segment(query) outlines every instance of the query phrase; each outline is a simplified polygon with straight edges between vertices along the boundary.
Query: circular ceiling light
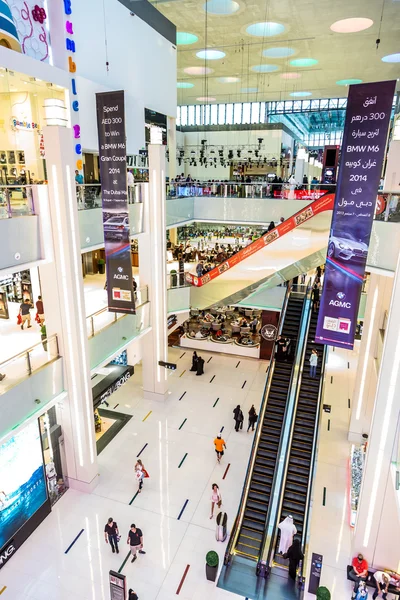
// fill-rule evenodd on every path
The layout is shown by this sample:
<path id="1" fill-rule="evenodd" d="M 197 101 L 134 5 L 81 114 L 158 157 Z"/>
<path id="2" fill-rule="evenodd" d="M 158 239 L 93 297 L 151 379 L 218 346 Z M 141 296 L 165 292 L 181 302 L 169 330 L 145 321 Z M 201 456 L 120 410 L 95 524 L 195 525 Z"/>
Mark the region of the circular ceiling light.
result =
<path id="1" fill-rule="evenodd" d="M 196 99 L 197 101 L 206 102 L 212 102 L 216 100 L 216 99 L 212 97 L 208 97 L 207 96 L 203 97 L 199 97 Z"/>
<path id="2" fill-rule="evenodd" d="M 273 22 L 262 22 L 256 23 L 251 25 L 246 28 L 246 32 L 252 36 L 263 37 L 271 37 L 283 33 L 285 29 L 285 26 L 281 24 Z"/>
<path id="3" fill-rule="evenodd" d="M 256 93 L 258 92 L 258 88 L 256 87 L 250 87 L 246 88 L 242 88 L 241 91 L 243 93 Z"/>
<path id="4" fill-rule="evenodd" d="M 223 52 L 218 50 L 209 49 L 205 49 L 197 52 L 196 55 L 199 59 L 214 60 L 216 60 L 224 58 L 227 55 Z"/>
<path id="5" fill-rule="evenodd" d="M 349 18 L 337 21 L 330 26 L 331 30 L 338 33 L 354 33 L 359 32 L 365 30 L 369 28 L 373 25 L 373 20 L 367 18 L 363 18 L 358 17 L 354 18 Z"/>
<path id="6" fill-rule="evenodd" d="M 301 78 L 301 74 L 300 73 L 292 72 L 281 73 L 280 77 L 287 80 L 291 80 Z"/>
<path id="7" fill-rule="evenodd" d="M 263 51 L 263 55 L 264 57 L 273 58 L 285 58 L 294 55 L 296 51 L 295 49 L 287 47 L 273 47 L 275 48 L 270 48 Z"/>
<path id="8" fill-rule="evenodd" d="M 195 87 L 193 83 L 185 82 L 179 82 L 178 80 L 177 84 L 177 88 L 183 89 L 187 89 Z"/>
<path id="9" fill-rule="evenodd" d="M 361 79 L 344 79 L 336 82 L 337 85 L 344 86 L 363 83 Z"/>
<path id="10" fill-rule="evenodd" d="M 210 0 L 203 5 L 203 9 L 209 14 L 216 15 L 229 15 L 234 13 L 238 11 L 240 7 L 239 3 L 232 0 Z"/>
<path id="11" fill-rule="evenodd" d="M 264 65 L 255 65 L 251 67 L 251 71 L 252 70 L 259 73 L 269 73 L 274 72 L 278 70 L 278 66 L 274 65 L 266 64 L 262 64 Z"/>
<path id="12" fill-rule="evenodd" d="M 295 97 L 306 97 L 312 95 L 312 92 L 302 91 L 297 91 L 299 92 L 294 92 L 290 93 L 290 96 Z"/>
<path id="13" fill-rule="evenodd" d="M 384 56 L 381 60 L 384 62 L 389 63 L 399 63 L 400 61 L 400 53 L 395 53 L 393 54 L 388 55 Z"/>
<path id="14" fill-rule="evenodd" d="M 317 64 L 318 64 L 318 60 L 310 58 L 298 58 L 300 59 L 295 59 L 290 61 L 290 65 L 296 67 L 306 67 L 313 66 Z"/>
<path id="15" fill-rule="evenodd" d="M 188 67 L 184 69 L 184 72 L 191 75 L 205 75 L 213 73 L 213 69 L 206 67 L 195 66 L 193 67 Z"/>
<path id="16" fill-rule="evenodd" d="M 220 77 L 217 79 L 219 83 L 227 84 L 232 83 L 236 83 L 240 81 L 240 78 L 238 77 Z"/>
<path id="17" fill-rule="evenodd" d="M 179 45 L 188 45 L 196 43 L 198 41 L 198 37 L 195 35 L 190 33 L 184 32 L 177 32 L 176 37 L 176 44 Z"/>

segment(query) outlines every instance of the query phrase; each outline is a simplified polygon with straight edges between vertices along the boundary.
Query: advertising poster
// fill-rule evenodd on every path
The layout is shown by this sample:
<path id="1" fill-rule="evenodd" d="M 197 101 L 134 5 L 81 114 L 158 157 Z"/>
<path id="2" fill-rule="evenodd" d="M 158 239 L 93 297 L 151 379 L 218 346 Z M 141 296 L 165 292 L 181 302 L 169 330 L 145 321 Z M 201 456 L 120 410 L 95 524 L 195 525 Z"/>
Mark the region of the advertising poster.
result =
<path id="1" fill-rule="evenodd" d="M 44 473 L 42 450 L 38 422 L 36 420 L 0 446 L 0 550 L 14 536 L 47 500 L 46 481 Z M 0 561 L 0 569 L 2 565 Z"/>
<path id="2" fill-rule="evenodd" d="M 384 155 L 396 81 L 387 81 L 375 83 L 350 86 L 337 187 L 327 254 L 324 283 L 317 325 L 316 338 L 321 343 L 349 349 L 353 348 L 358 309 L 368 252 L 369 243 Z"/>
<path id="3" fill-rule="evenodd" d="M 124 91 L 96 93 L 97 114 L 102 201 L 103 226 L 105 245 L 108 300 L 108 308 L 110 312 L 128 313 L 135 314 L 135 306 L 133 288 L 127 186 Z"/>

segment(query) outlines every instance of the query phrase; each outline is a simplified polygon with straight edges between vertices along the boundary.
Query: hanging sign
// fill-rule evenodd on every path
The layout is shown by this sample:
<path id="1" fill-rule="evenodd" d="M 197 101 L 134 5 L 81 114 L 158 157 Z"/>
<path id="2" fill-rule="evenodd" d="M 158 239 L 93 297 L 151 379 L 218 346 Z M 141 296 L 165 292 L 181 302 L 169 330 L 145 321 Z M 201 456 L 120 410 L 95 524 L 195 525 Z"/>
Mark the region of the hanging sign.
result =
<path id="1" fill-rule="evenodd" d="M 327 254 L 325 276 L 315 339 L 322 343 L 352 350 L 353 346 L 361 290 L 363 284 L 371 231 L 386 144 L 396 81 L 387 81 L 375 83 L 350 86 L 337 187 Z"/>
<path id="2" fill-rule="evenodd" d="M 124 91 L 96 93 L 99 146 L 100 169 L 102 188 L 102 208 L 107 274 L 108 309 L 112 312 L 128 313 L 135 314 L 130 239 L 130 231 L 128 205 L 127 186 Z"/>

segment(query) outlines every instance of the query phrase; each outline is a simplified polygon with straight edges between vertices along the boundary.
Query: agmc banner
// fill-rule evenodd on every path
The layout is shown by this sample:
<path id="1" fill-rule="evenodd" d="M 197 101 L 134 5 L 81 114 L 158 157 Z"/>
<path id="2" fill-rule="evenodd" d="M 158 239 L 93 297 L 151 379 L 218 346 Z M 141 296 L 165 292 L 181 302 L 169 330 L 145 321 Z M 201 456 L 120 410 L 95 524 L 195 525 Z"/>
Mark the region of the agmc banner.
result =
<path id="1" fill-rule="evenodd" d="M 354 336 L 360 297 L 363 282 L 378 189 L 386 143 L 396 81 L 387 81 L 375 83 L 350 86 L 343 140 L 338 181 L 327 253 L 325 277 L 317 325 L 316 338 L 321 343 L 349 349 L 353 348 Z"/>
<path id="2" fill-rule="evenodd" d="M 125 126 L 124 95 L 123 91 L 96 93 L 96 96 L 102 200 L 103 225 L 105 245 L 108 301 L 108 309 L 112 312 L 135 314 L 135 309 L 133 287 L 131 254 L 126 169 L 126 149 Z"/>

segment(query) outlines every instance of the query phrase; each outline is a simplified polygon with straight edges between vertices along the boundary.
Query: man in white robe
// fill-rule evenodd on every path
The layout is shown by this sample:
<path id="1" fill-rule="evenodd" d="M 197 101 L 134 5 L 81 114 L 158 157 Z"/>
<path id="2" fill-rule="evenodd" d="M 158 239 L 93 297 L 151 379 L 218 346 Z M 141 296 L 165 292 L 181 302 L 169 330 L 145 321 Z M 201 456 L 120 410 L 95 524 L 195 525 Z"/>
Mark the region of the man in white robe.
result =
<path id="1" fill-rule="evenodd" d="M 293 517 L 290 515 L 284 519 L 278 526 L 281 532 L 278 552 L 282 554 L 286 553 L 293 542 L 293 536 L 297 533 L 297 529 L 293 522 Z"/>

